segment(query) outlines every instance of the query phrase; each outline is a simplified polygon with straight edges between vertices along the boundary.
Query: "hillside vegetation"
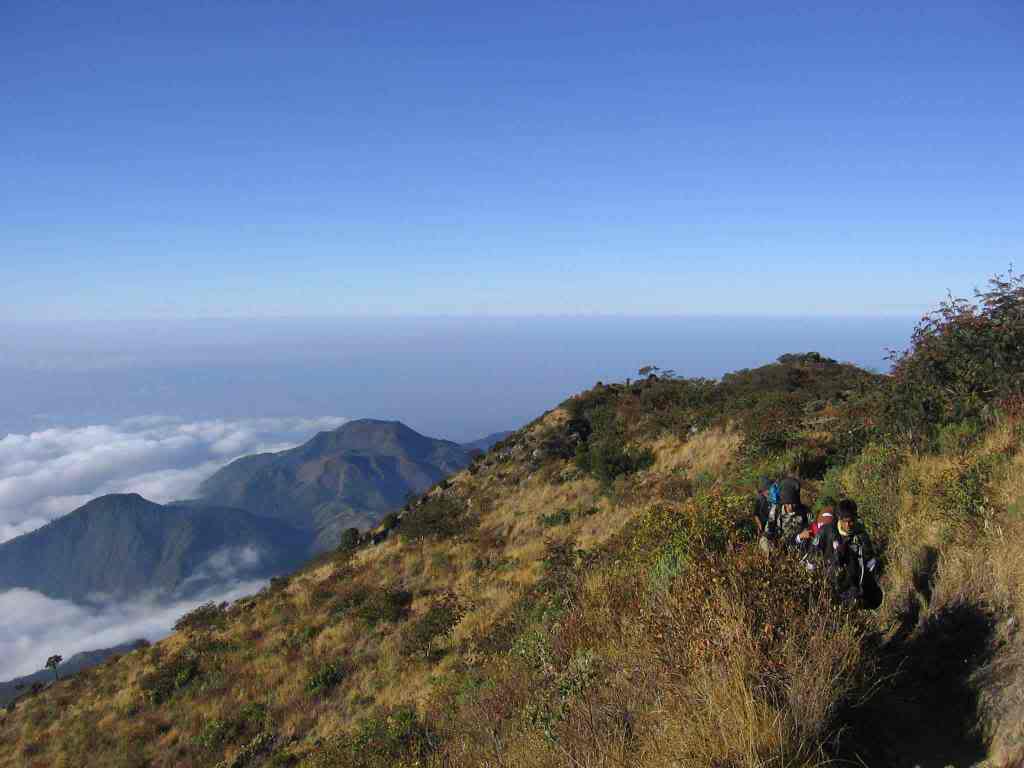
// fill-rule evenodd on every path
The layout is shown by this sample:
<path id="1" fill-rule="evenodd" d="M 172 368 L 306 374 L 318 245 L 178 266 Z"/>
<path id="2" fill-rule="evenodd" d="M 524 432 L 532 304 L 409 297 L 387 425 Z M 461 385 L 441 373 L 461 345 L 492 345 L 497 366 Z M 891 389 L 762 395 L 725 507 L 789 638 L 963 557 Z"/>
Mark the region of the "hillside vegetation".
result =
<path id="1" fill-rule="evenodd" d="M 378 766 L 623 766 L 1020 765 L 1024 759 L 1024 558 L 1018 543 L 1024 531 L 1024 286 L 1011 275 L 969 303 L 948 303 L 924 323 L 888 377 L 806 353 L 712 381 L 653 375 L 635 382 L 596 386 L 553 409 L 386 520 L 374 544 L 353 539 L 250 598 L 189 613 L 170 637 L 18 701 L 0 719 L 0 766 L 286 766 L 372 768 Z M 885 602 L 875 613 L 839 607 L 827 582 L 789 555 L 763 556 L 748 519 L 757 477 L 799 475 L 806 503 L 846 495 L 856 499 L 884 563 Z"/>

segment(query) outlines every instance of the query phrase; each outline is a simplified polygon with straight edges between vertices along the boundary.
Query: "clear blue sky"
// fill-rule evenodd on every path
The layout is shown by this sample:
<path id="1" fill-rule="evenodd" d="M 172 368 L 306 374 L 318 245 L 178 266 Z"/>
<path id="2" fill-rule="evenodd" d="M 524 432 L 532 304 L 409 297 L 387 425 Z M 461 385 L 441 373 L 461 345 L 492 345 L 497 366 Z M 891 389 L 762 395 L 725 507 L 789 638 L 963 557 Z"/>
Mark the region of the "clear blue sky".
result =
<path id="1" fill-rule="evenodd" d="M 1018 0 L 898 2 L 478 2 L 7 2 L 0 7 L 0 136 L 0 318 L 39 321 L 97 318 L 380 314 L 737 313 L 915 314 L 951 290 L 962 293 L 1021 257 L 1024 238 L 1024 8 Z"/>

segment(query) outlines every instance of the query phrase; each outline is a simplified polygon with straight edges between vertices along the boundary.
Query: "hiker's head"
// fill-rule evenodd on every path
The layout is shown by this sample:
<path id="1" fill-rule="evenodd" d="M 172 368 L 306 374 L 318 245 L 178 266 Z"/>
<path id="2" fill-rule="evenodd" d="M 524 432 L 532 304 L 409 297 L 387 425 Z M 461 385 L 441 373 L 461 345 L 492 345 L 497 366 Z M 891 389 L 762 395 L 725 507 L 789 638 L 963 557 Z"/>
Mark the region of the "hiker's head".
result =
<path id="1" fill-rule="evenodd" d="M 800 490 L 799 485 L 791 482 L 785 482 L 780 489 L 780 503 L 784 506 L 791 506 L 800 504 Z"/>
<path id="2" fill-rule="evenodd" d="M 858 516 L 856 502 L 849 499 L 844 499 L 839 502 L 837 513 L 837 529 L 842 536 L 849 536 L 856 524 Z"/>
<path id="3" fill-rule="evenodd" d="M 767 495 L 771 487 L 772 483 L 771 479 L 766 476 L 759 477 L 757 492 L 762 496 Z"/>

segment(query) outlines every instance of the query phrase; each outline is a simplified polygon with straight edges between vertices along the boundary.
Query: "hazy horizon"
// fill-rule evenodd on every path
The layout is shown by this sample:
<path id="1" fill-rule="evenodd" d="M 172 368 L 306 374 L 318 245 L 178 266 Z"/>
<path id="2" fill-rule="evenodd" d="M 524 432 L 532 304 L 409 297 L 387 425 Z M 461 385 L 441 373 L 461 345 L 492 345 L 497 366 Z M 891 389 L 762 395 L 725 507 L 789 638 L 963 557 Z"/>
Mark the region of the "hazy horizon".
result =
<path id="1" fill-rule="evenodd" d="M 655 364 L 684 376 L 717 377 L 732 370 L 769 363 L 783 353 L 813 351 L 878 370 L 884 370 L 886 349 L 906 346 L 916 317 L 607 317 L 582 318 L 471 318 L 182 321 L 158 322 L 142 327 L 103 325 L 62 330 L 36 329 L 0 340 L 5 387 L 0 396 L 0 434 L 22 434 L 54 426 L 74 427 L 156 415 L 181 420 L 321 417 L 326 414 L 401 420 L 424 434 L 463 442 L 521 425 L 568 396 L 597 382 L 630 378 L 642 365 Z"/>

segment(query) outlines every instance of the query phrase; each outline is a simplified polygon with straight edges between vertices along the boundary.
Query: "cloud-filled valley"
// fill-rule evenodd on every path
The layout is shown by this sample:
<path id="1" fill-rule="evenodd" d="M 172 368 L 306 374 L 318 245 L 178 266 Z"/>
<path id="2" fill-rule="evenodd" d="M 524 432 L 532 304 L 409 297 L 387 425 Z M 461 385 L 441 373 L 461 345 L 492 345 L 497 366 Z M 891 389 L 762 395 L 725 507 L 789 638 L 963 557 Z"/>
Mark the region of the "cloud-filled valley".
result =
<path id="1" fill-rule="evenodd" d="M 27 434 L 9 434 L 0 440 L 0 543 L 28 532 L 77 508 L 92 498 L 109 493 L 134 492 L 159 503 L 191 497 L 202 480 L 238 456 L 257 452 L 282 450 L 305 441 L 317 431 L 335 428 L 347 420 L 343 417 L 222 419 L 187 422 L 163 416 L 149 416 L 112 423 L 73 428 L 57 427 Z"/>
<path id="2" fill-rule="evenodd" d="M 346 421 L 343 417 L 219 419 L 188 422 L 159 415 L 75 428 L 52 428 L 27 434 L 8 434 L 0 440 L 0 543 L 35 529 L 70 512 L 102 494 L 134 492 L 159 503 L 192 497 L 203 479 L 239 456 L 264 451 L 278 451 L 304 442 L 318 431 L 335 428 Z M 90 605 L 55 599 L 23 587 L 0 592 L 0 681 L 39 670 L 49 655 L 58 652 L 68 659 L 77 652 L 108 647 L 139 638 L 154 640 L 165 634 L 180 616 L 206 600 L 232 600 L 258 590 L 264 582 L 251 578 L 252 568 L 259 563 L 261 552 L 251 546 L 220 550 L 194 570 L 182 588 L 193 585 L 204 590 L 186 599 L 150 596 L 126 601 L 103 600 L 98 594 Z"/>
<path id="3" fill-rule="evenodd" d="M 209 600 L 230 601 L 255 592 L 263 586 L 263 581 L 239 581 L 215 587 L 188 600 L 162 601 L 142 599 L 125 602 L 113 601 L 97 605 L 84 605 L 65 600 L 53 599 L 32 590 L 16 589 L 0 592 L 0 614 L 5 618 L 0 624 L 0 682 L 34 672 L 42 667 L 50 655 L 60 653 L 66 660 L 78 652 L 110 647 L 139 638 L 154 640 L 164 635 L 182 615 Z"/>

